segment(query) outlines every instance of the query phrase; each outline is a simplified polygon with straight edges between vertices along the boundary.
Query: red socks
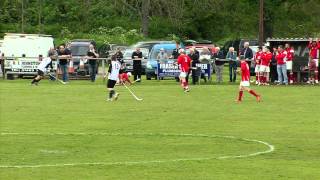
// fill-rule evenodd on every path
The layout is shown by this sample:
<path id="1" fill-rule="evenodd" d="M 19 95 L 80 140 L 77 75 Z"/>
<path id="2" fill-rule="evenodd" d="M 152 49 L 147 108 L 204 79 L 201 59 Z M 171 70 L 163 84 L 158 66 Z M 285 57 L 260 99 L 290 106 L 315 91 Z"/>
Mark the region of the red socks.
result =
<path id="1" fill-rule="evenodd" d="M 259 95 L 253 90 L 251 90 L 248 92 L 256 97 Z"/>
<path id="2" fill-rule="evenodd" d="M 238 101 L 241 101 L 242 100 L 243 92 L 244 91 L 239 91 Z"/>

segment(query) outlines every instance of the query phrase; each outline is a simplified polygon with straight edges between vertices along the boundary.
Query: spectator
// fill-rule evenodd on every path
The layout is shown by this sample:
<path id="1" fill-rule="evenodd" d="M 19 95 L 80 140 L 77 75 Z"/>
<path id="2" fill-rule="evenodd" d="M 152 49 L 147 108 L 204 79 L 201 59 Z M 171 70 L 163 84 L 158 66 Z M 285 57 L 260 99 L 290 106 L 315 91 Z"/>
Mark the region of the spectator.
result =
<path id="1" fill-rule="evenodd" d="M 277 85 L 279 85 L 283 84 L 288 85 L 288 83 L 287 72 L 285 59 L 286 55 L 285 50 L 284 52 L 283 47 L 281 44 L 278 48 L 278 50 L 276 54 L 277 66 L 278 78 L 279 84 Z"/>
<path id="2" fill-rule="evenodd" d="M 65 46 L 64 45 L 60 45 L 59 47 L 58 54 L 59 62 L 59 66 L 62 72 L 62 78 L 63 82 L 67 82 L 68 80 L 68 65 L 67 65 L 70 58 L 71 58 L 71 54 L 69 50 L 65 49 Z"/>
<path id="3" fill-rule="evenodd" d="M 253 52 L 251 48 L 249 46 L 249 42 L 245 42 L 244 44 L 244 48 L 241 50 L 240 55 L 243 55 L 246 60 L 248 63 L 249 67 L 251 67 L 251 61 L 253 57 Z"/>
<path id="4" fill-rule="evenodd" d="M 292 84 L 293 84 L 293 63 L 292 63 L 294 56 L 294 49 L 290 47 L 290 44 L 288 43 L 285 44 L 286 58 L 286 66 L 287 70 L 289 73 L 289 83 Z"/>
<path id="5" fill-rule="evenodd" d="M 319 82 L 318 80 L 319 76 L 318 69 L 319 65 L 320 43 L 319 39 L 317 38 L 314 42 L 311 37 L 310 40 L 308 47 L 310 52 L 310 59 L 314 61 L 316 68 L 314 69 L 316 69 L 314 73 L 315 79 L 315 83 L 318 84 Z M 310 62 L 309 65 L 310 67 Z"/>
<path id="6" fill-rule="evenodd" d="M 179 57 L 180 53 L 179 52 L 180 46 L 178 42 L 176 42 L 176 48 L 174 49 L 170 58 L 173 59 L 177 59 Z"/>
<path id="7" fill-rule="evenodd" d="M 214 54 L 215 64 L 216 79 L 217 83 L 222 83 L 223 81 L 223 76 L 222 78 L 223 73 L 224 63 L 225 63 L 224 60 L 224 56 L 222 50 L 221 52 L 219 47 L 216 47 L 216 53 Z"/>
<path id="8" fill-rule="evenodd" d="M 133 69 L 134 81 L 141 82 L 142 64 L 141 65 L 142 58 L 143 56 L 141 50 L 140 52 L 140 48 L 136 48 L 136 51 L 132 53 L 133 65 Z"/>
<path id="9" fill-rule="evenodd" d="M 192 61 L 191 63 L 192 71 L 191 70 L 192 74 L 192 84 L 195 85 L 199 80 L 199 72 L 197 72 L 202 70 L 199 68 L 197 68 L 196 64 L 199 63 L 200 63 L 199 58 L 199 53 L 193 46 L 191 49 L 190 47 L 190 52 L 188 56 L 190 57 Z"/>
<path id="10" fill-rule="evenodd" d="M 89 71 L 91 82 L 95 82 L 96 75 L 97 69 L 97 60 L 93 58 L 99 58 L 99 54 L 96 51 L 93 44 L 90 44 L 89 47 L 89 52 L 88 50 L 87 55 L 89 59 L 88 61 L 89 65 Z"/>
<path id="11" fill-rule="evenodd" d="M 4 80 L 5 76 L 4 65 L 5 59 L 4 58 L 4 54 L 3 52 L 2 54 L 0 50 L 0 60 L 1 65 L 2 77 Z"/>
<path id="12" fill-rule="evenodd" d="M 272 58 L 270 65 L 270 78 L 272 83 L 276 83 L 274 82 L 278 81 L 277 66 L 277 62 L 276 58 L 277 48 L 275 47 L 273 47 Z"/>
<path id="13" fill-rule="evenodd" d="M 226 57 L 227 60 L 229 60 L 229 82 L 234 82 L 236 81 L 237 65 L 237 53 L 235 52 L 233 47 L 230 47 Z"/>
<path id="14" fill-rule="evenodd" d="M 160 62 L 164 60 L 167 60 L 168 58 L 168 56 L 164 49 L 165 48 L 161 48 L 159 54 L 157 56 L 157 60 Z"/>

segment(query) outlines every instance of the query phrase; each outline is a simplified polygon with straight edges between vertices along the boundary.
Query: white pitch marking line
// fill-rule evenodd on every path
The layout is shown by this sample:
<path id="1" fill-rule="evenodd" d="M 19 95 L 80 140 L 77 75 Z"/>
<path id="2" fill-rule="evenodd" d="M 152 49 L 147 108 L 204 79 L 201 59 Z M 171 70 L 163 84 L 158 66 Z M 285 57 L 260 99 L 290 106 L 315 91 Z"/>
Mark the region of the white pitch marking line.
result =
<path id="1" fill-rule="evenodd" d="M 253 142 L 257 143 L 262 144 L 268 147 L 268 149 L 264 151 L 255 152 L 255 153 L 241 155 L 213 157 L 201 158 L 187 158 L 168 160 L 162 160 L 140 161 L 135 161 L 113 162 L 98 162 L 76 163 L 51 164 L 29 165 L 0 165 L 0 168 L 30 168 L 53 167 L 74 166 L 97 165 L 101 165 L 105 166 L 112 165 L 135 165 L 140 164 L 163 163 L 173 162 L 190 161 L 200 161 L 216 159 L 223 159 L 244 158 L 251 157 L 269 153 L 273 152 L 275 150 L 274 146 L 266 142 L 258 140 L 252 139 L 243 138 L 239 138 L 232 136 L 213 135 L 199 134 L 180 134 L 158 133 L 13 133 L 9 133 L 2 132 L 4 133 L 0 133 L 0 136 L 23 135 L 50 136 L 60 135 L 63 136 L 73 135 L 76 136 L 116 136 L 140 136 L 138 135 L 145 136 L 172 136 L 197 137 L 216 138 L 220 138 L 235 139 L 241 141 Z"/>

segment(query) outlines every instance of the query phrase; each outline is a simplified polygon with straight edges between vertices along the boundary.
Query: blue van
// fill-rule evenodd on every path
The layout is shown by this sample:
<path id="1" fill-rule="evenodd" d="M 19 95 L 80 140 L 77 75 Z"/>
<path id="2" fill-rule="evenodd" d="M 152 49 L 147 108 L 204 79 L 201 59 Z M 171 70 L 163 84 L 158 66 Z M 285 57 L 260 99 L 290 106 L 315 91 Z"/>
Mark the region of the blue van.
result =
<path id="1" fill-rule="evenodd" d="M 176 44 L 174 43 L 169 43 L 167 44 L 158 44 L 153 47 L 149 54 L 147 63 L 146 68 L 146 79 L 150 81 L 153 76 L 156 80 L 157 78 L 156 74 L 157 66 L 158 62 L 157 57 L 159 53 L 162 48 L 164 49 L 165 53 L 167 53 L 168 57 L 170 57 L 171 56 L 173 51 L 176 47 Z M 177 61 L 174 59 L 169 59 L 164 61 L 168 62 L 172 62 Z"/>

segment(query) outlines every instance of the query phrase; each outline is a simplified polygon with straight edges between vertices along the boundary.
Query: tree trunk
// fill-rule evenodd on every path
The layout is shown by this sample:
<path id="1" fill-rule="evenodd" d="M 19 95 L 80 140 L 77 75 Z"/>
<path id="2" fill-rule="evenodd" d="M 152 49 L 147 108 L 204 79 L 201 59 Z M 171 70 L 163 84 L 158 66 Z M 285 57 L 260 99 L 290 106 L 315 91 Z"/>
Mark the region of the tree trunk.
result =
<path id="1" fill-rule="evenodd" d="M 150 4 L 150 0 L 142 0 L 142 14 L 141 12 L 142 16 L 142 32 L 145 37 L 147 37 L 149 32 L 149 18 Z"/>

